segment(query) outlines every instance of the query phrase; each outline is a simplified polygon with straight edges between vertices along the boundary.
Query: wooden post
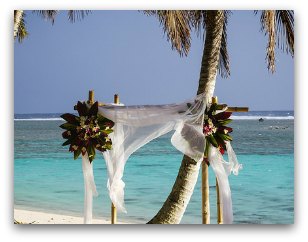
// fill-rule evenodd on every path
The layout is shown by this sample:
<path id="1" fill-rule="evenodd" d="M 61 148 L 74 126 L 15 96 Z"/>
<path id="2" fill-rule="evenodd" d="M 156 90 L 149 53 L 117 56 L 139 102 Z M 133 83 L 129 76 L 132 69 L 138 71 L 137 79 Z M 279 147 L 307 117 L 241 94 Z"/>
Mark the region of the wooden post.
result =
<path id="1" fill-rule="evenodd" d="M 220 194 L 219 191 L 218 179 L 216 177 L 216 185 L 217 201 L 217 223 L 219 224 L 223 224 L 223 212 L 221 208 Z"/>
<path id="2" fill-rule="evenodd" d="M 202 224 L 210 224 L 210 211 L 209 194 L 209 189 L 208 170 L 208 165 L 206 161 L 204 159 L 202 162 Z M 207 159 L 207 157 L 204 158 Z"/>
<path id="3" fill-rule="evenodd" d="M 116 208 L 112 202 L 111 205 L 111 224 L 116 224 L 117 222 L 117 212 Z M 115 94 L 114 97 L 114 102 L 115 104 L 119 104 L 120 103 L 119 99 L 119 95 L 117 94 Z"/>
<path id="4" fill-rule="evenodd" d="M 116 94 L 114 96 L 114 103 L 116 104 L 120 104 L 119 96 L 120 95 Z"/>
<path id="5" fill-rule="evenodd" d="M 117 222 L 117 212 L 116 208 L 112 202 L 111 205 L 111 224 L 116 224 Z"/>
<path id="6" fill-rule="evenodd" d="M 202 223 L 205 224 L 209 224 L 210 222 L 210 213 L 209 194 L 209 185 L 208 170 L 207 157 L 205 157 L 205 159 L 202 163 Z M 218 224 L 222 224 L 222 213 L 220 201 L 219 188 L 217 179 L 216 177 L 216 181 L 217 201 L 217 218 Z M 212 103 L 218 103 L 218 98 L 216 97 L 212 97 Z"/>
<path id="7" fill-rule="evenodd" d="M 220 198 L 219 187 L 217 177 L 216 180 L 216 186 L 217 202 L 217 222 L 218 224 L 222 224 L 223 222 L 222 212 Z M 212 103 L 214 103 L 218 104 L 218 98 L 216 97 L 212 97 Z"/>
<path id="8" fill-rule="evenodd" d="M 208 170 L 208 163 L 207 156 L 205 156 L 205 158 L 203 162 L 202 163 L 202 223 L 205 224 L 209 224 L 210 222 L 210 218 L 209 191 Z M 248 112 L 250 108 L 246 107 L 229 107 L 225 104 L 218 104 L 218 97 L 212 97 L 212 103 L 215 103 L 219 105 L 217 105 L 217 109 L 220 110 L 227 108 L 226 109 L 227 112 Z M 217 203 L 217 223 L 219 224 L 223 224 L 223 213 L 221 201 L 220 196 L 219 187 L 217 177 L 216 179 L 216 183 Z"/>
<path id="9" fill-rule="evenodd" d="M 89 94 L 88 103 L 92 105 L 94 102 L 94 91 L 93 90 L 89 90 Z"/>
<path id="10" fill-rule="evenodd" d="M 210 224 L 210 211 L 209 192 L 209 182 L 208 169 L 207 158 L 206 156 L 204 161 L 203 159 L 202 166 L 202 182 L 201 186 L 202 192 L 202 224 Z M 218 103 L 217 97 L 212 97 L 212 103 Z"/>

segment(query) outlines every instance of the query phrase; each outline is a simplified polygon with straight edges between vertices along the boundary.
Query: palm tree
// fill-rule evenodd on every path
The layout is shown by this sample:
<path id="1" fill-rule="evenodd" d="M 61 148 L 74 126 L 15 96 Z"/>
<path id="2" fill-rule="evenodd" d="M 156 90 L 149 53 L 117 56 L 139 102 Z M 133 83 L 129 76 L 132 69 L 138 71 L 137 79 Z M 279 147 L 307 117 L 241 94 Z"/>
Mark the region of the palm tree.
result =
<path id="1" fill-rule="evenodd" d="M 205 36 L 204 48 L 202 57 L 199 84 L 197 94 L 206 92 L 208 97 L 213 96 L 216 80 L 217 70 L 222 76 L 226 77 L 230 75 L 229 60 L 227 49 L 227 34 L 226 30 L 229 11 L 213 10 L 209 11 L 145 11 L 146 14 L 157 16 L 164 29 L 172 45 L 181 55 L 187 55 L 190 45 L 190 31 L 193 27 L 198 30 L 203 29 Z M 158 212 L 148 223 L 151 224 L 172 224 L 180 222 L 194 189 L 200 169 L 200 164 L 184 155 L 176 180 L 170 193 L 162 207 Z M 277 45 L 293 57 L 294 55 L 294 22 L 293 11 L 285 10 L 264 10 L 261 14 L 261 28 L 268 36 L 267 56 L 268 64 L 268 69 L 273 73 L 275 70 L 275 49 Z M 208 104 L 211 100 L 205 100 Z"/>
<path id="2" fill-rule="evenodd" d="M 157 17 L 162 25 L 172 45 L 172 48 L 177 50 L 181 56 L 188 54 L 190 46 L 190 33 L 193 28 L 199 31 L 204 30 L 205 39 L 197 94 L 206 92 L 208 97 L 212 96 L 215 88 L 217 71 L 224 77 L 230 76 L 229 59 L 227 48 L 227 34 L 226 30 L 229 11 L 216 10 L 200 11 L 161 11 L 143 11 L 148 15 L 153 15 Z M 176 179 L 171 192 L 159 212 L 147 223 L 179 223 L 181 220 L 194 189 L 198 176 L 200 165 L 188 157 L 184 156 Z M 294 22 L 293 11 L 283 10 L 276 11 L 272 10 L 264 10 L 261 14 L 261 24 L 262 28 L 268 36 L 267 57 L 269 70 L 275 72 L 275 48 L 276 44 L 293 57 L 294 55 Z M 24 18 L 26 16 L 22 10 L 14 10 L 14 40 L 17 36 L 20 43 L 27 34 Z M 55 10 L 40 10 L 35 12 L 44 18 L 54 23 L 55 18 L 59 11 Z M 68 10 L 68 17 L 71 22 L 85 17 L 90 11 L 78 11 Z M 208 104 L 211 100 L 205 100 Z"/>
<path id="3" fill-rule="evenodd" d="M 21 44 L 24 38 L 28 36 L 28 33 L 26 29 L 25 20 L 25 16 L 26 16 L 23 10 L 14 10 L 14 39 L 18 38 L 18 40 Z M 81 20 L 82 19 L 92 11 L 86 10 L 68 10 L 67 13 L 68 20 L 73 23 L 77 20 Z M 32 12 L 37 14 L 43 18 L 43 19 L 51 21 L 52 24 L 54 24 L 56 16 L 58 15 L 59 11 L 60 10 L 34 10 Z"/>
<path id="4" fill-rule="evenodd" d="M 25 14 L 23 10 L 14 10 L 14 38 L 15 40 L 17 36 L 19 42 L 21 42 L 28 34 L 28 33 L 25 27 L 25 23 L 24 18 L 25 18 Z"/>

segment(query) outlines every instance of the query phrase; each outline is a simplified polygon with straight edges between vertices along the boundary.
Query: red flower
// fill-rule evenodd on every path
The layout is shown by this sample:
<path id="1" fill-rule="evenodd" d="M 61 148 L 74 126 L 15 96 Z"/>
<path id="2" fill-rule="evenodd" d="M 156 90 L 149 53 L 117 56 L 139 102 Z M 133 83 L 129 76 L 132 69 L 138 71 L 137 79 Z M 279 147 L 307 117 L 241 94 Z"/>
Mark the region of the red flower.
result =
<path id="1" fill-rule="evenodd" d="M 219 146 L 219 150 L 222 155 L 223 155 L 225 151 L 223 147 Z"/>

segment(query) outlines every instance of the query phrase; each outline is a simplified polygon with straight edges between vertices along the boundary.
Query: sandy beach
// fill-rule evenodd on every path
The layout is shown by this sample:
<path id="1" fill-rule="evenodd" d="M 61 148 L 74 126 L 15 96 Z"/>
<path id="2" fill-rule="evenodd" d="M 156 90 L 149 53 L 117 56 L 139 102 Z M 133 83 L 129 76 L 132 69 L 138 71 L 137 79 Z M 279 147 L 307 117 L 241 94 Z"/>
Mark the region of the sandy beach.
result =
<path id="1" fill-rule="evenodd" d="M 15 209 L 14 210 L 14 219 L 19 222 L 25 224 L 83 224 L 83 217 L 79 217 L 66 215 L 49 213 L 34 211 Z M 104 219 L 93 219 L 92 225 L 93 224 L 110 224 L 110 220 Z M 126 222 L 118 221 L 118 224 L 132 224 Z"/>

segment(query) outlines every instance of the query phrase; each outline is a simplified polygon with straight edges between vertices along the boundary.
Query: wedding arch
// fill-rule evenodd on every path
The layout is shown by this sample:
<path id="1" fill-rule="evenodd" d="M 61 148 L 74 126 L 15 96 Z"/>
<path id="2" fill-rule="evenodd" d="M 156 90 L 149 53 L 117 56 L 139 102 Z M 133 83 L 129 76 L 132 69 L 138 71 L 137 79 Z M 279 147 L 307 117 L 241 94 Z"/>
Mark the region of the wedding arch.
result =
<path id="1" fill-rule="evenodd" d="M 98 196 L 94 179 L 92 162 L 95 158 L 96 150 L 102 153 L 106 163 L 108 174 L 107 186 L 113 209 L 112 222 L 115 223 L 115 211 L 126 212 L 124 201 L 124 190 L 125 184 L 122 179 L 125 165 L 130 156 L 137 150 L 152 140 L 172 131 L 171 144 L 178 150 L 196 161 L 198 165 L 202 164 L 206 167 L 210 164 L 216 176 L 218 204 L 218 223 L 229 224 L 233 222 L 233 215 L 231 193 L 228 177 L 231 173 L 237 175 L 242 166 L 238 161 L 230 143 L 232 139 L 229 134 L 233 129 L 226 126 L 230 121 L 231 111 L 248 111 L 248 108 L 232 108 L 225 105 L 217 105 L 217 99 L 213 98 L 211 103 L 205 104 L 206 94 L 201 94 L 190 100 L 176 104 L 125 106 L 119 103 L 118 95 L 115 95 L 115 103 L 105 104 L 94 102 L 94 92 L 89 90 L 89 100 L 85 102 L 79 102 L 75 107 L 79 116 L 67 113 L 60 116 L 67 122 L 59 126 L 65 130 L 62 135 L 67 141 L 62 145 L 70 145 L 69 151 L 73 153 L 76 160 L 81 154 L 85 193 L 84 202 L 84 223 L 92 224 L 92 204 L 93 196 Z M 208 185 L 207 176 L 202 179 L 203 202 L 209 203 L 208 198 Z M 222 155 L 226 150 L 228 157 L 228 161 L 224 160 Z"/>

